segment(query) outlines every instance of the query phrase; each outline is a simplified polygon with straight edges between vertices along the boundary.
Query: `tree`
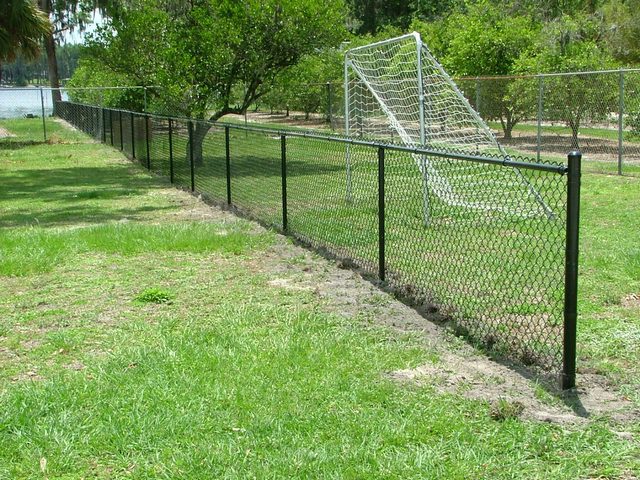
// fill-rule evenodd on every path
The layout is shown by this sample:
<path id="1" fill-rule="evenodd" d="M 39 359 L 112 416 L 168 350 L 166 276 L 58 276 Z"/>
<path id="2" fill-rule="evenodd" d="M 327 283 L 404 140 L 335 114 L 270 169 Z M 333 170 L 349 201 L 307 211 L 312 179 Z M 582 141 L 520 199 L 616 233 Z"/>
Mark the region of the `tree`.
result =
<path id="1" fill-rule="evenodd" d="M 612 0 L 603 7 L 604 22 L 606 26 L 605 40 L 613 56 L 617 59 L 628 64 L 640 64 L 640 0 Z"/>
<path id="2" fill-rule="evenodd" d="M 535 48 L 520 58 L 515 68 L 522 73 L 571 72 L 590 71 L 616 67 L 617 65 L 611 55 L 598 44 L 598 40 L 601 36 L 601 25 L 598 19 L 591 16 L 580 16 L 572 17 L 564 16 L 547 24 L 541 32 Z M 544 108 L 546 116 L 565 122 L 572 131 L 572 148 L 579 148 L 578 136 L 581 123 L 585 118 L 597 119 L 604 118 L 617 108 L 617 81 L 612 75 L 599 76 L 577 75 L 544 78 Z"/>
<path id="3" fill-rule="evenodd" d="M 133 78 L 143 85 L 159 85 L 158 94 L 166 107 L 194 118 L 214 121 L 227 114 L 244 113 L 249 106 L 265 94 L 279 72 L 296 63 L 306 54 L 312 53 L 321 47 L 338 44 L 343 38 L 344 3 L 340 0 L 310 0 L 303 2 L 295 0 L 195 0 L 177 5 L 159 0 L 139 0 L 134 8 L 121 8 L 90 42 L 89 53 L 113 71 Z M 208 124 L 199 122 L 194 132 L 193 143 L 194 161 L 202 162 L 202 142 L 209 128 Z M 241 91 L 240 98 L 233 98 L 236 91 Z"/>
<path id="4" fill-rule="evenodd" d="M 51 19 L 52 27 L 48 34 L 44 36 L 44 43 L 47 57 L 49 81 L 51 88 L 56 89 L 60 88 L 57 54 L 57 43 L 64 32 L 76 29 L 83 30 L 90 21 L 91 14 L 97 9 L 104 11 L 115 8 L 119 0 L 37 0 L 42 11 Z M 52 90 L 52 97 L 54 102 L 62 100 L 60 90 Z"/>
<path id="5" fill-rule="evenodd" d="M 31 0 L 6 0 L 0 4 L 0 65 L 5 62 L 14 60 L 18 54 L 27 59 L 36 59 L 40 51 L 41 40 L 50 30 L 50 25 L 47 18 Z"/>
<path id="6" fill-rule="evenodd" d="M 425 42 L 430 46 L 445 68 L 450 74 L 461 77 L 502 76 L 511 74 L 515 63 L 522 54 L 532 47 L 539 29 L 538 24 L 529 17 L 516 15 L 512 16 L 505 15 L 503 7 L 486 0 L 481 0 L 475 3 L 469 3 L 464 11 L 460 10 L 441 21 L 430 24 L 414 22 L 414 27 L 425 30 Z M 523 101 L 513 91 L 514 79 L 469 80 L 471 92 L 468 96 L 477 109 L 486 120 L 500 120 L 505 138 L 510 139 L 513 128 L 531 109 L 531 103 Z"/>

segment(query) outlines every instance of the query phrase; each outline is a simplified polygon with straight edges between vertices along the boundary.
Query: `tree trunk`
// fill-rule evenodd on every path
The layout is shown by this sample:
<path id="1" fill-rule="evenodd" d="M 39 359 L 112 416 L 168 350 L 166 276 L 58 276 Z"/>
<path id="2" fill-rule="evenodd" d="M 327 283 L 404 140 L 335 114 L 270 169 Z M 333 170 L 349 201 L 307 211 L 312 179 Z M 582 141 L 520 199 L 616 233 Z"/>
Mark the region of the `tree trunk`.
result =
<path id="1" fill-rule="evenodd" d="M 580 119 L 576 118 L 569 121 L 569 125 L 572 130 L 572 148 L 577 150 L 579 147 L 578 136 L 580 123 Z"/>
<path id="2" fill-rule="evenodd" d="M 55 40 L 52 32 L 44 37 L 45 49 L 47 54 L 48 74 L 50 86 L 53 89 L 59 89 L 60 85 L 58 71 Z M 49 0 L 40 0 L 40 9 L 49 16 L 50 14 L 50 9 Z M 59 90 L 52 90 L 52 98 L 54 105 L 54 111 L 55 111 L 55 103 L 61 101 L 61 94 Z"/>
<path id="3" fill-rule="evenodd" d="M 507 110 L 504 114 L 504 118 L 502 115 L 500 118 L 501 124 L 503 131 L 505 141 L 506 140 L 512 140 L 512 132 L 514 127 L 518 122 L 518 117 L 511 112 L 512 111 Z"/>
<path id="4" fill-rule="evenodd" d="M 207 134 L 211 127 L 210 123 L 200 122 L 194 122 L 193 138 L 193 153 L 194 165 L 203 166 L 203 142 Z M 190 148 L 189 144 L 186 145 Z"/>

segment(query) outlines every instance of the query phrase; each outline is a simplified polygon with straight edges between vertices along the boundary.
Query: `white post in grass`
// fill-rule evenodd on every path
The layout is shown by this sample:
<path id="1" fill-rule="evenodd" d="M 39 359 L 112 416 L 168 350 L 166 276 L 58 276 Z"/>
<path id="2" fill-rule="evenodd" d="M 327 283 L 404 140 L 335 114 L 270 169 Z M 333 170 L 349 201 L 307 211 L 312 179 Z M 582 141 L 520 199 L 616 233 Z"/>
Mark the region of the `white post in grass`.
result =
<path id="1" fill-rule="evenodd" d="M 420 36 L 416 33 L 417 55 L 417 74 L 419 110 L 419 131 L 421 147 L 424 148 L 426 141 L 426 135 L 424 103 L 424 87 L 422 67 L 422 42 Z M 428 226 L 430 221 L 429 214 L 429 194 L 428 185 L 427 162 L 426 156 L 422 155 L 420 162 L 420 169 L 422 174 L 423 192 L 423 213 L 425 226 Z"/>
<path id="2" fill-rule="evenodd" d="M 347 137 L 350 135 L 349 112 L 350 113 L 349 109 L 350 105 L 348 75 L 349 61 L 345 54 L 344 75 L 345 108 L 344 118 L 345 116 L 345 133 Z M 352 202 L 352 185 L 350 149 L 351 147 L 348 142 L 346 145 L 346 202 Z"/>

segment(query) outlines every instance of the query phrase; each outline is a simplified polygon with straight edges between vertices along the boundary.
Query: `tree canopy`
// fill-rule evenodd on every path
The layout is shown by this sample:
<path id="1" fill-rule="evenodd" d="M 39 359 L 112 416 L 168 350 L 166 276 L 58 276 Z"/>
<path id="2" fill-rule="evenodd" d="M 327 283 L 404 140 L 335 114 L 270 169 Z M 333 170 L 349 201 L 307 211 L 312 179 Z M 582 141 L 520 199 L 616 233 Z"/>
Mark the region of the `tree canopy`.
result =
<path id="1" fill-rule="evenodd" d="M 123 6 L 89 43 L 89 52 L 92 58 L 98 59 L 114 72 L 132 77 L 141 85 L 157 85 L 163 88 L 161 101 L 170 109 L 197 118 L 218 118 L 224 114 L 242 112 L 255 100 L 265 94 L 277 74 L 284 69 L 297 63 L 303 56 L 337 44 L 344 38 L 344 4 L 339 0 L 314 0 L 302 2 L 293 0 L 256 0 L 234 1 L 195 0 L 189 4 L 182 3 L 179 8 L 173 3 L 160 0 L 140 0 L 130 7 Z M 235 87 L 240 83 L 243 87 L 242 98 L 234 98 Z"/>
<path id="2" fill-rule="evenodd" d="M 0 5 L 0 63 L 14 60 L 18 54 L 27 59 L 35 59 L 39 55 L 42 37 L 50 32 L 51 26 L 47 17 L 36 5 L 32 0 L 5 0 Z"/>

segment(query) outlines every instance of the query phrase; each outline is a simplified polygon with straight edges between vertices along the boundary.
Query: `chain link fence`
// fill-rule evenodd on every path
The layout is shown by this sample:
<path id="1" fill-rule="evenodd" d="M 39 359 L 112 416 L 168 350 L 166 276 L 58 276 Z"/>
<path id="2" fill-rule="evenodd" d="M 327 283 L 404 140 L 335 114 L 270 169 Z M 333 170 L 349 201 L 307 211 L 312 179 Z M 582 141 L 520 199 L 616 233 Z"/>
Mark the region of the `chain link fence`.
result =
<path id="1" fill-rule="evenodd" d="M 578 149 L 583 153 L 585 170 L 599 173 L 640 175 L 640 69 L 550 74 L 530 76 L 461 78 L 455 80 L 467 98 L 484 119 L 490 123 L 499 141 L 515 154 L 529 155 L 541 159 L 557 161 L 562 158 L 568 149 Z"/>
<path id="2" fill-rule="evenodd" d="M 611 174 L 640 175 L 640 69 L 623 70 L 502 77 L 470 77 L 453 79 L 474 108 L 491 127 L 499 142 L 513 155 L 533 156 L 538 160 L 565 162 L 566 151 L 578 149 L 583 153 L 585 171 Z M 261 98 L 247 113 L 248 120 L 253 121 L 341 132 L 344 127 L 344 93 L 342 84 L 333 83 L 280 86 Z"/>
<path id="3" fill-rule="evenodd" d="M 146 111 L 147 97 L 147 87 L 135 86 L 131 87 L 70 87 L 54 89 L 49 87 L 0 87 L 0 120 L 17 119 L 30 119 L 41 122 L 44 140 L 47 141 L 47 119 L 55 114 L 55 106 L 57 97 L 64 101 L 70 100 L 88 104 L 108 107 L 126 105 L 139 106 L 142 111 Z"/>
<path id="4" fill-rule="evenodd" d="M 580 156 L 570 156 L 570 169 L 559 163 L 416 149 L 312 132 L 206 122 L 63 102 L 57 105 L 56 114 L 78 128 L 120 150 L 152 172 L 168 179 L 171 183 L 276 228 L 364 272 L 426 310 L 434 311 L 460 334 L 502 356 L 524 364 L 548 377 L 561 378 L 563 387 L 571 387 L 575 380 L 575 337 L 577 262 L 577 231 L 579 196 Z M 492 193 L 495 210 L 448 202 L 424 190 L 424 178 L 415 162 L 418 154 L 444 166 L 471 163 L 483 165 L 487 174 L 505 169 L 517 169 L 544 200 L 554 215 L 520 216 L 499 209 L 504 200 L 498 190 Z M 477 189 L 474 177 L 464 178 L 466 190 Z M 425 195 L 429 195 L 429 224 L 424 223 Z"/>

